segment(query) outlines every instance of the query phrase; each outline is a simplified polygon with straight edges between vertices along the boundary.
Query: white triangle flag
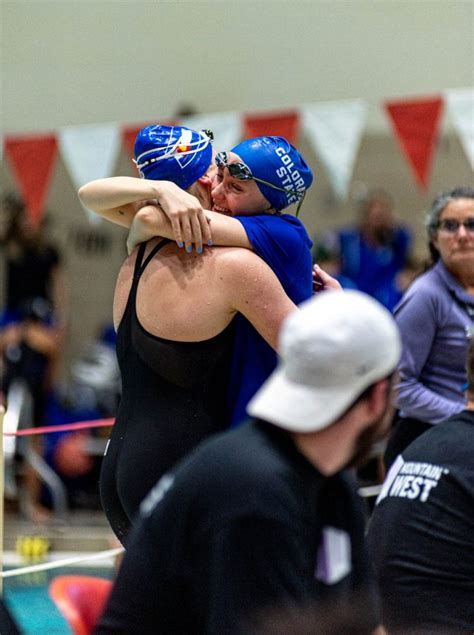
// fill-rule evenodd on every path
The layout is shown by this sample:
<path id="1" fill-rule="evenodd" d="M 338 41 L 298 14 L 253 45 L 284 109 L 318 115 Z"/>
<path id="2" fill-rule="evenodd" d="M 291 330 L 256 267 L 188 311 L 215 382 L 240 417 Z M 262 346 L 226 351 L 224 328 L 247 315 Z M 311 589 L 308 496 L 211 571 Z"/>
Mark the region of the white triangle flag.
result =
<path id="1" fill-rule="evenodd" d="M 474 170 L 474 89 L 468 88 L 462 88 L 460 89 L 452 89 L 445 91 L 448 112 L 459 137 L 472 169 Z"/>
<path id="2" fill-rule="evenodd" d="M 299 107 L 302 118 L 302 124 L 317 153 L 327 170 L 330 181 L 336 195 L 342 199 L 346 198 L 363 129 L 366 121 L 367 105 L 362 99 L 324 102 L 305 104 Z"/>
<path id="3" fill-rule="evenodd" d="M 112 176 L 113 174 L 121 144 L 120 126 L 116 124 L 100 124 L 61 128 L 58 133 L 60 153 L 69 172 L 74 185 L 78 189 L 88 181 Z M 100 222 L 101 218 L 85 208 L 91 222 Z"/>
<path id="4" fill-rule="evenodd" d="M 213 145 L 216 151 L 228 151 L 238 143 L 242 137 L 242 132 L 241 115 L 236 112 L 226 112 L 222 113 L 199 114 L 180 119 L 180 123 L 184 126 L 197 130 L 210 129 L 214 135 Z"/>

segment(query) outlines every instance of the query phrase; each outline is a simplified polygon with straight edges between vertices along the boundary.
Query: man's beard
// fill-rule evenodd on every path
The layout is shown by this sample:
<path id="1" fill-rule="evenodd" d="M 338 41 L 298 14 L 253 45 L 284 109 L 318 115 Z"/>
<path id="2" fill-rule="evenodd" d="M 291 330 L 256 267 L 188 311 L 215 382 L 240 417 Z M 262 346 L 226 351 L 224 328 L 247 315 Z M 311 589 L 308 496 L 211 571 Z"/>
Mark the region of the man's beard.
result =
<path id="1" fill-rule="evenodd" d="M 392 419 L 394 410 L 389 404 L 382 415 L 374 422 L 361 431 L 355 441 L 353 454 L 346 467 L 349 468 L 358 468 L 365 464 L 370 456 L 373 446 L 376 442 L 384 438 L 388 432 L 389 427 L 389 423 Z"/>

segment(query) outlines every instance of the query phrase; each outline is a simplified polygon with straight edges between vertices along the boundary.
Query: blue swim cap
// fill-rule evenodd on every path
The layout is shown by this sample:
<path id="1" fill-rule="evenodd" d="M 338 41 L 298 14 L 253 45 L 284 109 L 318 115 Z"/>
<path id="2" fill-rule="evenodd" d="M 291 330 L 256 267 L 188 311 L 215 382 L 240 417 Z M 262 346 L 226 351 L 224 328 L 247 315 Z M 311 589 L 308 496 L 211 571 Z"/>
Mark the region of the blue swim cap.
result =
<path id="1" fill-rule="evenodd" d="M 141 176 L 153 180 L 170 180 L 185 190 L 207 172 L 212 160 L 212 152 L 211 139 L 206 133 L 193 130 L 182 126 L 152 125 L 142 128 L 137 136 L 134 147 L 135 163 Z"/>
<path id="2" fill-rule="evenodd" d="M 309 167 L 300 153 L 283 137 L 265 136 L 245 140 L 233 148 L 232 152 L 238 155 L 250 169 L 253 176 L 264 180 L 286 191 L 281 191 L 270 187 L 257 181 L 256 182 L 262 194 L 277 211 L 281 210 L 302 199 L 306 191 L 312 184 L 313 176 Z"/>

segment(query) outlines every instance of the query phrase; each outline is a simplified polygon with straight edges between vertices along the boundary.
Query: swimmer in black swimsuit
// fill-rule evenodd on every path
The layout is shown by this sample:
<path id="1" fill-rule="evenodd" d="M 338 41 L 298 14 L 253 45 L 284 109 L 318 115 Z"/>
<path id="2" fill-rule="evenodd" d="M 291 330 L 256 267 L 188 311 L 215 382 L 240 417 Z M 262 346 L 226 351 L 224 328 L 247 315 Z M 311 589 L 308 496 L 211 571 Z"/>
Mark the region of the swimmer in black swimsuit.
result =
<path id="1" fill-rule="evenodd" d="M 269 267 L 253 253 L 245 249 L 225 248 L 205 249 L 202 254 L 188 253 L 173 243 L 154 240 L 134 252 L 123 265 L 118 278 L 114 303 L 114 320 L 118 333 L 117 350 L 123 378 L 123 394 L 117 418 L 103 464 L 101 479 L 101 494 L 107 517 L 120 540 L 124 542 L 140 502 L 160 477 L 202 439 L 221 429 L 225 420 L 223 412 L 233 317 L 239 311 L 252 323 L 271 346 L 275 348 L 279 327 L 285 316 L 295 308 Z M 209 207 L 209 188 L 204 180 L 211 163 L 212 151 L 199 134 L 175 127 L 167 129 L 168 141 L 160 144 L 153 142 L 150 155 L 163 169 L 171 167 L 181 174 L 183 161 L 173 153 L 163 156 L 170 146 L 170 136 L 183 132 L 186 140 L 173 145 L 195 149 L 187 155 L 193 159 L 185 164 L 194 182 L 194 193 Z"/>
<path id="2" fill-rule="evenodd" d="M 223 416 L 230 355 L 232 351 L 233 333 L 232 322 L 214 337 L 200 342 L 174 341 L 156 336 L 144 329 L 137 318 L 136 307 L 137 287 L 148 264 L 169 241 L 164 240 L 154 246 L 143 263 L 146 244 L 140 246 L 136 259 L 132 286 L 125 311 L 117 332 L 117 353 L 122 379 L 122 399 L 103 464 L 101 478 L 101 494 L 105 512 L 118 537 L 123 539 L 143 497 L 155 484 L 158 477 L 166 472 L 183 456 L 204 438 L 223 428 L 224 420 Z"/>

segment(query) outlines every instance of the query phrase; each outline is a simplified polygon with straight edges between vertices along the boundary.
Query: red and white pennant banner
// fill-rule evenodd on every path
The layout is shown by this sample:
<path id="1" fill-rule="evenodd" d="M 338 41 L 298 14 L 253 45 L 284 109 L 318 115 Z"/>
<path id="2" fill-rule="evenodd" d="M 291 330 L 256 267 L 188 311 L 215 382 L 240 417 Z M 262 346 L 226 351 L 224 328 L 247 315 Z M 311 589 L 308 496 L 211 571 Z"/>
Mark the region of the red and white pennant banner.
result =
<path id="1" fill-rule="evenodd" d="M 472 89 L 456 89 L 445 91 L 448 112 L 459 137 L 472 170 L 474 170 L 474 88 Z"/>
<path id="2" fill-rule="evenodd" d="M 385 102 L 385 108 L 391 120 L 395 134 L 398 140 L 419 185 L 423 189 L 427 188 L 431 168 L 434 155 L 435 146 L 438 135 L 443 105 L 443 101 L 441 97 L 436 96 L 428 98 Z"/>
<path id="3" fill-rule="evenodd" d="M 62 128 L 58 134 L 59 144 L 61 155 L 71 177 L 74 186 L 76 190 L 89 181 L 96 179 L 113 176 L 121 144 L 120 127 L 116 124 L 104 124 L 102 125 L 92 125 Z M 90 221 L 94 223 L 101 220 L 99 216 L 86 209 Z"/>
<path id="4" fill-rule="evenodd" d="M 308 103 L 290 110 L 244 114 L 235 112 L 201 114 L 181 119 L 180 124 L 196 129 L 209 129 L 213 131 L 215 150 L 228 150 L 245 138 L 264 135 L 283 136 L 296 146 L 301 132 L 308 138 L 326 170 L 334 192 L 341 200 L 346 198 L 366 122 L 367 105 L 362 99 Z M 29 214 L 36 223 L 41 219 L 58 147 L 76 189 L 88 181 L 114 175 L 119 153 L 123 145 L 132 158 L 135 138 L 140 128 L 150 122 L 129 125 L 109 124 L 67 127 L 59 130 L 56 134 L 0 137 L 0 159 L 4 148 L 19 190 L 26 203 Z M 474 89 L 449 89 L 441 96 L 385 102 L 384 107 L 393 127 L 394 133 L 420 188 L 427 189 L 444 103 L 472 168 L 474 169 Z M 161 123 L 171 125 L 179 122 L 169 119 L 157 119 Z M 86 210 L 91 222 L 97 222 L 99 217 Z"/>
<path id="5" fill-rule="evenodd" d="M 359 146 L 366 120 L 367 106 L 363 100 L 348 100 L 344 101 L 324 102 L 308 104 L 301 107 L 304 130 L 313 144 L 315 150 L 325 167 L 331 184 L 336 195 L 341 199 L 346 199 Z"/>
<path id="6" fill-rule="evenodd" d="M 39 224 L 43 214 L 45 201 L 48 193 L 57 151 L 56 136 L 52 135 L 36 135 L 5 138 L 5 153 L 9 161 L 19 189 L 31 219 L 35 225 Z"/>

